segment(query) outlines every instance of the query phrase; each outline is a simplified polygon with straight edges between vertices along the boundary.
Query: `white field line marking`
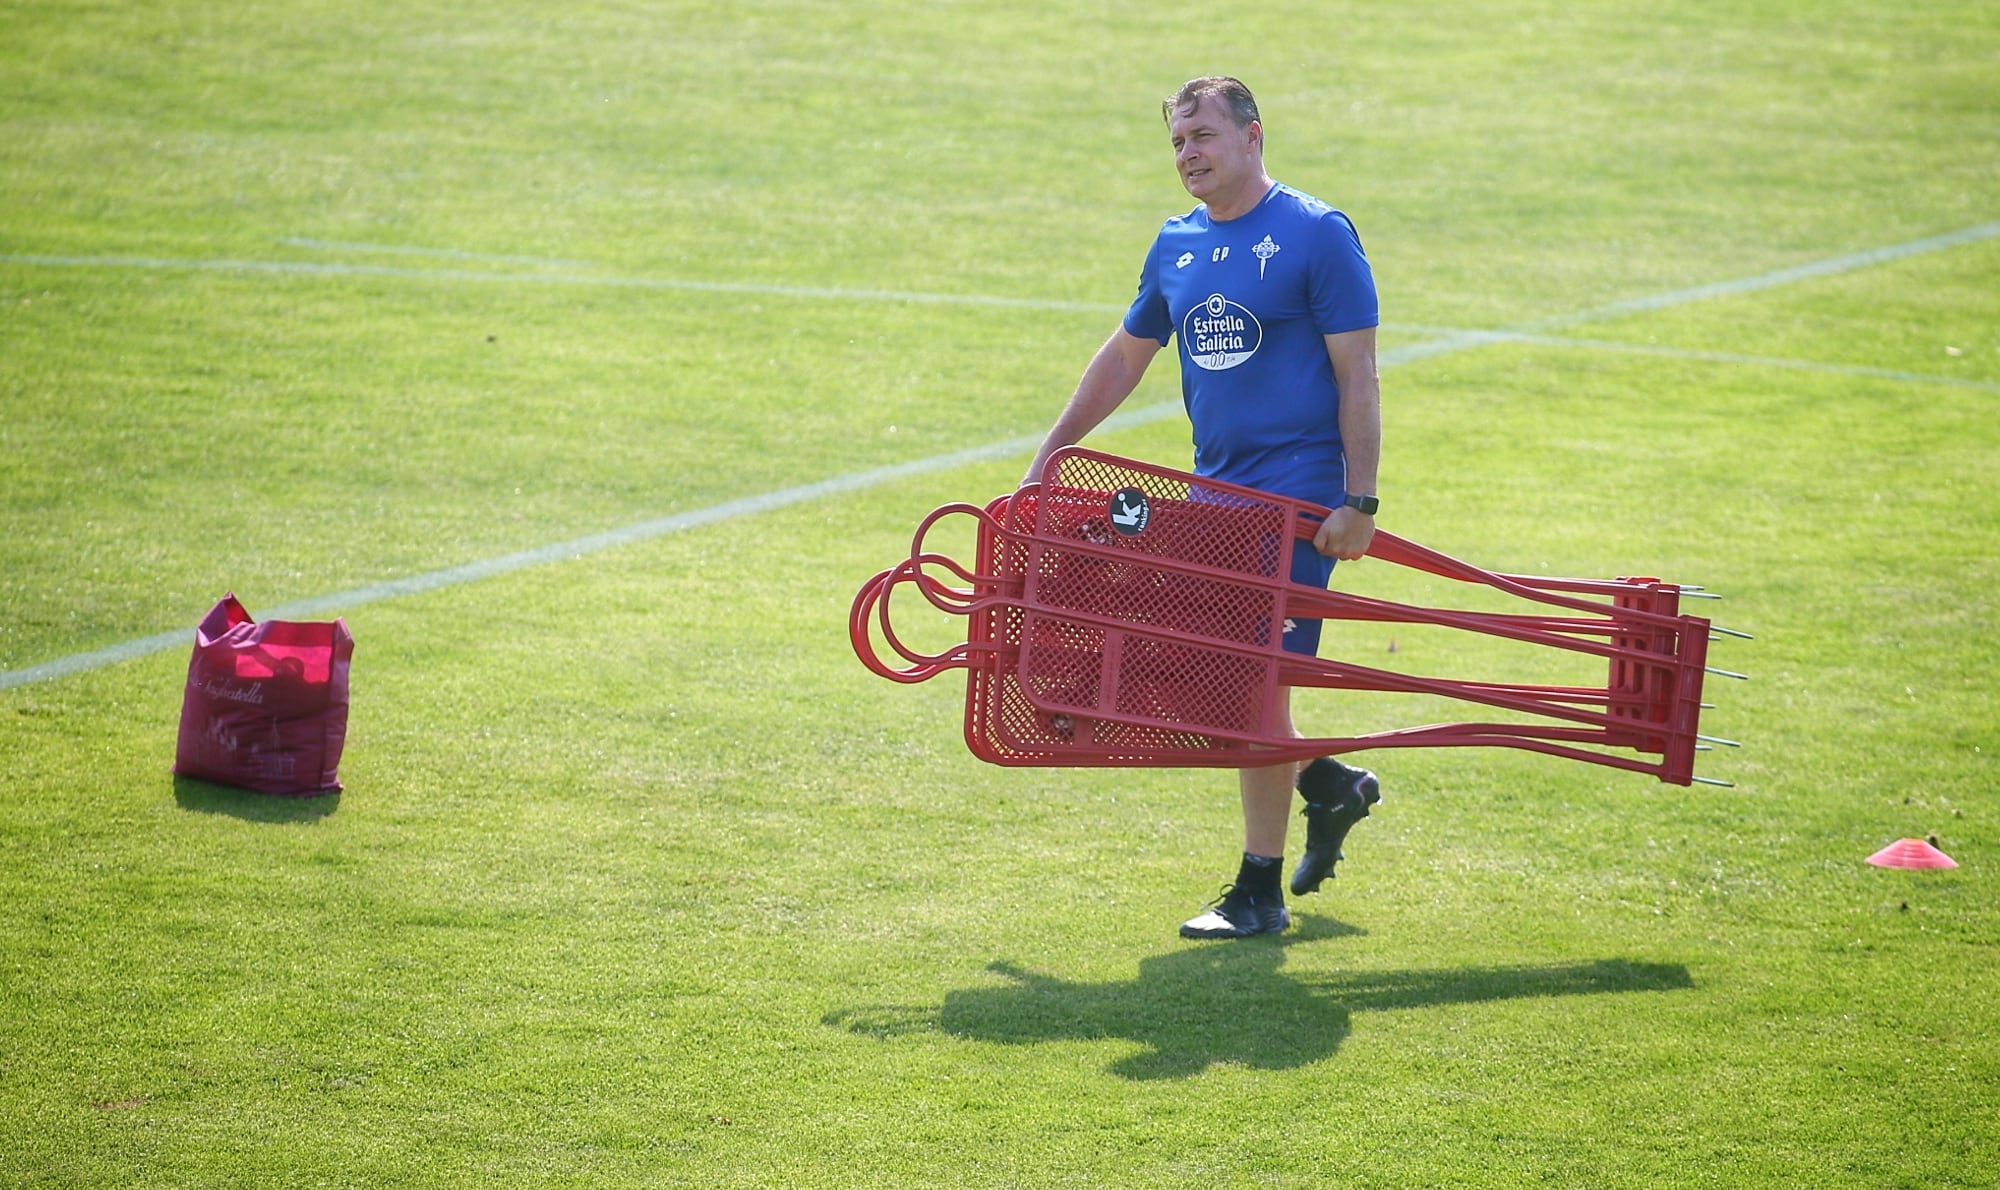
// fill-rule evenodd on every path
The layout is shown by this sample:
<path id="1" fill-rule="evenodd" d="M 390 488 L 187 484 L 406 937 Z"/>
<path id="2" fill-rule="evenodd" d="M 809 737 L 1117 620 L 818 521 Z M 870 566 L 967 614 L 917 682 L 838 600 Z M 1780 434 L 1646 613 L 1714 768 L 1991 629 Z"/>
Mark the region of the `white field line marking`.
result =
<path id="1" fill-rule="evenodd" d="M 285 237 L 276 241 L 283 245 L 330 251 L 415 256 L 527 265 L 540 268 L 560 268 L 578 270 L 589 270 L 595 267 L 591 262 L 515 255 L 491 254 L 449 249 L 329 240 L 306 237 Z"/>
<path id="2" fill-rule="evenodd" d="M 2000 383 L 1861 365 L 1845 365 L 1806 360 L 1586 338 L 1409 325 L 1396 327 L 1403 332 L 1439 336 L 1459 336 L 1491 343 L 1514 343 L 1643 355 L 1733 365 L 1816 372 L 1859 377 L 1878 378 L 1901 383 L 1949 386 L 2000 393 Z"/>
<path id="3" fill-rule="evenodd" d="M 872 487 L 900 479 L 1004 458 L 1034 450 L 1042 439 L 1036 434 L 778 490 L 554 544 L 280 605 L 260 613 L 264 619 L 286 619 L 320 615 L 405 595 L 416 594 L 499 576 L 531 567 L 562 561 L 668 534 Z M 141 638 L 15 670 L 0 671 L 0 690 L 88 671 L 176 647 L 192 646 L 191 628 Z M 1178 403 L 1164 403 L 1117 413 L 1104 424 L 1111 429 L 1147 423 L 1179 411 Z"/>
<path id="4" fill-rule="evenodd" d="M 268 260 L 0 254 L 0 262 L 51 267 L 259 273 L 279 275 L 330 277 L 377 277 L 412 280 L 583 286 L 728 294 L 801 299 L 999 307 L 1070 312 L 1123 313 L 1126 307 L 1094 303 L 971 294 L 797 286 L 756 283 L 613 276 L 557 272 L 496 272 L 448 268 L 415 268 L 385 265 Z"/>
<path id="5" fill-rule="evenodd" d="M 1624 300 L 1569 314 L 1550 316 L 1487 332 L 1473 331 L 1458 332 L 1409 348 L 1404 362 L 1454 352 L 1489 340 L 1494 334 L 1532 334 L 1685 304 L 1713 297 L 1735 296 L 1806 280 L 1843 273 L 1989 239 L 2000 238 L 2000 222 L 1991 222 L 1944 234 L 1835 257 L 1752 276 Z"/>
<path id="6" fill-rule="evenodd" d="M 766 493 L 547 546 L 281 605 L 265 612 L 266 619 L 318 615 L 402 595 L 424 593 L 722 521 L 968 464 L 991 461 L 1034 450 L 1043 435 L 1035 434 Z M 1869 266 L 2000 235 L 2000 222 L 1743 279 L 1615 303 L 1572 315 L 1556 316 L 1497 332 L 1457 331 L 1437 340 L 1386 350 L 1377 359 L 1382 367 L 1401 364 L 1541 330 L 1731 294 L 1742 293 Z M 335 266 L 294 265 L 283 262 L 167 261 L 144 258 L 0 256 L 0 262 L 89 267 L 189 268 L 450 278 L 457 276 L 481 280 L 562 280 L 598 284 L 647 284 L 664 288 L 695 288 L 851 299 L 889 296 L 883 291 L 850 291 L 776 287 L 743 287 L 704 283 L 633 282 L 611 279 Z M 192 643 L 191 628 L 144 637 L 0 674 L 0 691 L 91 670 Z M 1099 428 L 1113 431 L 1180 415 L 1180 401 L 1165 401 L 1116 413 Z M 957 297 L 931 294 L 893 299 L 1033 306 L 1037 308 L 1107 310 L 1121 307 Z"/>
<path id="7" fill-rule="evenodd" d="M 1596 322 L 1628 314 L 1651 311 L 1713 297 L 1735 296 L 1812 279 L 1853 271 L 1935 251 L 2000 237 L 2000 222 L 1991 222 L 1948 233 L 1817 261 L 1753 276 L 1615 302 L 1582 312 L 1551 316 L 1512 329 L 1527 332 L 1546 331 L 1587 322 Z"/>

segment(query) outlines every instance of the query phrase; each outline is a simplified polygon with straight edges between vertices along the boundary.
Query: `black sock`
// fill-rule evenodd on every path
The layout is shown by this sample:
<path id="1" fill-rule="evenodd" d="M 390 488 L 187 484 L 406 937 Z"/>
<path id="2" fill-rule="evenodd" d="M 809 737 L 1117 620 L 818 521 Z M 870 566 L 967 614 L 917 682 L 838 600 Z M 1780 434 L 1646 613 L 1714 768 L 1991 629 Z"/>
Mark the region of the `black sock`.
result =
<path id="1" fill-rule="evenodd" d="M 1236 880 L 1237 886 L 1260 898 L 1281 899 L 1280 880 L 1282 865 L 1282 857 L 1259 856 L 1245 851 Z"/>

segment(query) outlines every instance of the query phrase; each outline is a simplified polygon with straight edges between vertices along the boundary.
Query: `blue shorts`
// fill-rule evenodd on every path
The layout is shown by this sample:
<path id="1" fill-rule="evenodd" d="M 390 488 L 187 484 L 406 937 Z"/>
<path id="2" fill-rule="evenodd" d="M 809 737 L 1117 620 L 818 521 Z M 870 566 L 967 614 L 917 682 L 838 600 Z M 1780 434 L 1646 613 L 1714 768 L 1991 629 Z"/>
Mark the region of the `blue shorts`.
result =
<path id="1" fill-rule="evenodd" d="M 1291 582 L 1326 589 L 1337 559 L 1318 553 L 1309 539 L 1296 539 L 1293 544 L 1290 574 Z M 1286 651 L 1308 656 L 1316 656 L 1321 634 L 1322 621 L 1318 619 L 1300 619 L 1286 618 L 1281 646 Z"/>

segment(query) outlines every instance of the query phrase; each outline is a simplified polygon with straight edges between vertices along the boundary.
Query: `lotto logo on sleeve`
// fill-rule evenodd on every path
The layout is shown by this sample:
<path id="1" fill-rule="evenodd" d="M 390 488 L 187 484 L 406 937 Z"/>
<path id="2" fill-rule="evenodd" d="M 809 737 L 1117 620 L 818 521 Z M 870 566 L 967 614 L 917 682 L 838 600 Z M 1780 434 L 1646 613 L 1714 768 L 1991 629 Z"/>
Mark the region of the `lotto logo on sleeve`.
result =
<path id="1" fill-rule="evenodd" d="M 1261 326 L 1250 310 L 1217 294 L 1211 295 L 1202 303 L 1189 310 L 1183 321 L 1181 337 L 1191 362 L 1204 370 L 1221 371 L 1236 367 L 1254 355 L 1261 343 Z"/>

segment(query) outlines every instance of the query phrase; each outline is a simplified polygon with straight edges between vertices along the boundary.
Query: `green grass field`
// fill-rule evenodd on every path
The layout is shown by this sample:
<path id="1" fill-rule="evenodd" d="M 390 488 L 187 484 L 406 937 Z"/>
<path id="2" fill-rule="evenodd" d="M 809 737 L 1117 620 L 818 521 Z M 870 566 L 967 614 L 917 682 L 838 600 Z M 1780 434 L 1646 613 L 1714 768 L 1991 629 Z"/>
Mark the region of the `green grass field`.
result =
<path id="1" fill-rule="evenodd" d="M 2000 1181 L 2000 697 L 2000 483 L 2000 9 L 1983 3 L 1266 5 L 1188 14 L 1143 5 L 939 4 L 98 3 L 19 0 L 0 7 L 0 1183 L 19 1186 L 1990 1186 Z M 1235 867 L 1234 780 L 1220 771 L 995 769 L 966 752 L 957 680 L 896 687 L 857 665 L 846 640 L 847 603 L 934 505 L 1004 493 L 1124 304 L 1158 221 L 1183 209 L 1157 105 L 1186 76 L 1241 74 L 1263 100 L 1271 172 L 1353 215 L 1384 294 L 1385 528 L 1495 570 L 1660 575 L 1724 593 L 1715 618 L 1758 639 L 1717 643 L 1707 730 L 1747 745 L 1699 763 L 1734 789 L 1684 787 L 1524 753 L 1458 749 L 1370 753 L 1388 796 L 1283 938 L 1193 945 L 1173 933 Z M 291 606 L 346 618 L 358 641 L 342 794 L 270 799 L 170 774 L 192 625 L 228 589 L 260 617 Z M 1177 382 L 1164 356 L 1099 448 L 1184 466 Z M 1443 672 L 1480 662 L 1440 637 L 1364 625 L 1330 632 L 1325 652 Z M 1300 719 L 1315 734 L 1408 723 L 1409 704 L 1314 692 Z M 1935 835 L 1956 871 L 1890 872 L 1862 862 L 1894 839 Z M 1363 562 L 1341 584 L 1398 597 L 1413 580 Z"/>

